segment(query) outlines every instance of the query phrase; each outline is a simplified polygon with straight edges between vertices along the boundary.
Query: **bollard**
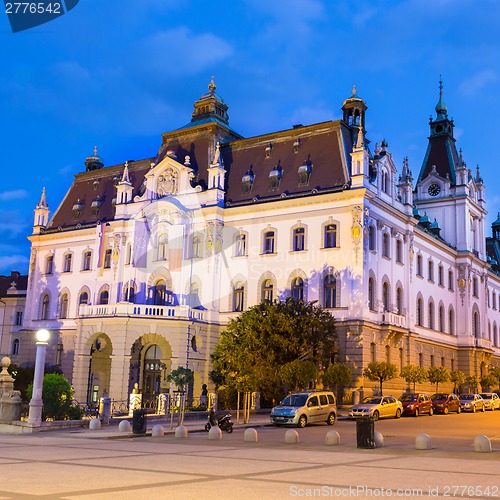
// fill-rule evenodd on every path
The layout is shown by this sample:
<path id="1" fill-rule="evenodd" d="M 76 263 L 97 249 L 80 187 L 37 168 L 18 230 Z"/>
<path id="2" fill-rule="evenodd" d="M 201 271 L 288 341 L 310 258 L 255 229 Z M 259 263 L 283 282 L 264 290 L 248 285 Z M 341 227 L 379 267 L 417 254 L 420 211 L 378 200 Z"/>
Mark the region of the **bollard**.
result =
<path id="1" fill-rule="evenodd" d="M 181 425 L 181 426 L 176 427 L 175 432 L 175 437 L 176 439 L 180 438 L 184 438 L 184 439 L 188 437 L 188 431 L 186 427 Z"/>
<path id="2" fill-rule="evenodd" d="M 152 427 L 152 437 L 159 437 L 164 435 L 165 434 L 165 430 L 163 426 L 159 424 L 157 424 Z"/>
<path id="3" fill-rule="evenodd" d="M 130 422 L 126 420 L 122 420 L 119 425 L 118 428 L 119 428 L 119 432 L 130 432 L 131 430 L 131 426 Z"/>
<path id="4" fill-rule="evenodd" d="M 326 433 L 325 444 L 328 445 L 340 445 L 340 435 L 338 432 L 331 430 Z"/>
<path id="5" fill-rule="evenodd" d="M 298 432 L 292 429 L 286 431 L 285 435 L 284 442 L 288 444 L 294 444 L 299 443 L 299 436 Z"/>
<path id="6" fill-rule="evenodd" d="M 208 439 L 211 440 L 222 440 L 222 433 L 219 427 L 213 427 L 209 430 L 208 435 Z"/>
<path id="7" fill-rule="evenodd" d="M 384 436 L 379 432 L 374 431 L 374 440 L 375 446 L 376 448 L 380 448 L 384 447 Z"/>
<path id="8" fill-rule="evenodd" d="M 111 414 L 111 398 L 105 396 L 100 398 L 99 411 L 99 416 L 102 424 L 104 425 L 108 425 L 109 423 L 110 418 Z"/>
<path id="9" fill-rule="evenodd" d="M 491 442 L 489 438 L 484 435 L 480 435 L 475 437 L 473 447 L 474 445 L 474 452 L 483 453 L 491 453 L 492 451 Z"/>
<path id="10" fill-rule="evenodd" d="M 101 421 L 98 419 L 100 418 L 94 418 L 90 420 L 89 425 L 89 430 L 97 430 L 101 428 Z"/>
<path id="11" fill-rule="evenodd" d="M 420 450 L 431 449 L 432 445 L 431 442 L 431 438 L 426 434 L 420 434 L 416 436 L 415 446 L 417 450 Z"/>
<path id="12" fill-rule="evenodd" d="M 258 442 L 258 433 L 256 429 L 252 428 L 247 428 L 244 433 L 244 442 Z"/>

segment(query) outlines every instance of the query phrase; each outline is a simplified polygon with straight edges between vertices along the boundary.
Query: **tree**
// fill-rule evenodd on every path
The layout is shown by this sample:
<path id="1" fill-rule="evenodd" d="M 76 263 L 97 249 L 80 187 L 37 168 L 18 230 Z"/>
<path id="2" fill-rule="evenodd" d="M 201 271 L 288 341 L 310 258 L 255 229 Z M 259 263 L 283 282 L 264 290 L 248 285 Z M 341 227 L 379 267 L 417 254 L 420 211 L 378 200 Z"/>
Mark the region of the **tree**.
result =
<path id="1" fill-rule="evenodd" d="M 494 375 L 490 373 L 490 374 L 481 378 L 480 383 L 481 387 L 485 390 L 489 390 L 490 389 L 498 384 L 498 380 Z"/>
<path id="2" fill-rule="evenodd" d="M 438 391 L 438 387 L 439 383 L 446 382 L 449 380 L 450 374 L 448 369 L 443 366 L 438 367 L 430 367 L 427 372 L 427 377 L 430 383 L 436 384 L 436 394 Z"/>
<path id="3" fill-rule="evenodd" d="M 337 335 L 333 316 L 313 302 L 305 302 L 288 297 L 285 301 L 264 302 L 252 307 L 230 321 L 227 327 L 221 334 L 212 356 L 213 369 L 211 379 L 222 387 L 235 387 L 241 373 L 252 374 L 252 389 L 260 392 L 264 399 L 280 398 L 282 394 L 281 386 L 283 382 L 281 368 L 294 361 L 310 361 L 316 366 L 329 364 L 337 352 Z"/>
<path id="4" fill-rule="evenodd" d="M 315 364 L 311 361 L 295 360 L 284 365 L 280 368 L 279 374 L 281 381 L 294 391 L 301 389 L 306 389 L 311 381 L 315 381 L 317 370 Z"/>
<path id="5" fill-rule="evenodd" d="M 465 374 L 460 370 L 452 370 L 450 374 L 450 381 L 454 383 L 454 387 L 453 392 L 457 394 L 458 385 L 462 384 L 465 380 Z"/>
<path id="6" fill-rule="evenodd" d="M 469 386 L 469 392 L 471 388 L 475 392 L 477 392 L 477 389 L 479 384 L 479 380 L 477 376 L 471 375 L 472 376 L 467 376 L 465 380 Z"/>
<path id="7" fill-rule="evenodd" d="M 180 401 L 179 424 L 182 425 L 184 417 L 185 407 L 185 393 L 186 389 L 189 384 L 193 383 L 194 379 L 194 374 L 192 370 L 179 366 L 179 367 L 171 371 L 171 373 L 166 377 L 167 381 L 174 383 L 181 392 Z"/>
<path id="8" fill-rule="evenodd" d="M 42 396 L 43 404 L 42 417 L 45 421 L 48 418 L 56 420 L 63 420 L 68 418 L 73 412 L 73 389 L 67 379 L 61 374 L 50 373 L 45 375 L 43 381 Z M 30 383 L 27 389 L 27 398 L 31 399 L 34 384 Z"/>
<path id="9" fill-rule="evenodd" d="M 490 368 L 490 375 L 491 375 L 497 379 L 496 385 L 500 387 L 500 367 L 493 367 L 495 368 Z"/>
<path id="10" fill-rule="evenodd" d="M 324 385 L 329 386 L 334 386 L 336 395 L 338 401 L 338 390 L 339 386 L 346 386 L 351 382 L 352 378 L 352 372 L 350 368 L 346 365 L 341 363 L 331 363 L 327 368 L 322 376 L 322 381 Z"/>
<path id="11" fill-rule="evenodd" d="M 413 384 L 413 390 L 415 393 L 416 387 L 416 383 L 420 383 L 424 382 L 427 378 L 427 371 L 423 368 L 419 366 L 413 365 L 406 365 L 401 372 L 401 377 L 405 379 L 408 384 Z"/>
<path id="12" fill-rule="evenodd" d="M 383 395 L 383 382 L 390 380 L 398 376 L 398 370 L 396 365 L 390 363 L 384 361 L 384 362 L 370 362 L 363 372 L 363 375 L 372 381 L 378 381 L 380 385 L 380 394 Z"/>

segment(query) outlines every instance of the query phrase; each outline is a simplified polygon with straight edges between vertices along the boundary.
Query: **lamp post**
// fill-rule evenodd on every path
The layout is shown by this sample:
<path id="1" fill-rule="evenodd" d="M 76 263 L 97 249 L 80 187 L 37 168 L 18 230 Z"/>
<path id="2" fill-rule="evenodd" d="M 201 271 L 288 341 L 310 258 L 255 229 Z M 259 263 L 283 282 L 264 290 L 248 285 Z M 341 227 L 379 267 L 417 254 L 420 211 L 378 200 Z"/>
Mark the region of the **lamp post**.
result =
<path id="1" fill-rule="evenodd" d="M 37 346 L 36 355 L 33 386 L 32 397 L 30 403 L 28 421 L 32 426 L 40 426 L 41 422 L 42 406 L 43 406 L 42 395 L 43 381 L 45 361 L 46 351 L 50 335 L 49 331 L 45 329 L 37 330 L 36 337 L 37 341 L 36 346 Z"/>

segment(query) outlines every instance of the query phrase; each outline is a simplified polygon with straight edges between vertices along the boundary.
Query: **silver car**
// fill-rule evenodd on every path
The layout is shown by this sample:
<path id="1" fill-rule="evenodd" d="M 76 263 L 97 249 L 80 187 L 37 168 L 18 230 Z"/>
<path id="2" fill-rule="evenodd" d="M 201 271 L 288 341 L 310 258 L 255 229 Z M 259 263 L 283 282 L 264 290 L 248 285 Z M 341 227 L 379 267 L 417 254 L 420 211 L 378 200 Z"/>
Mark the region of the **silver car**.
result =
<path id="1" fill-rule="evenodd" d="M 337 417 L 337 411 L 335 397 L 332 392 L 326 391 L 296 393 L 288 396 L 277 406 L 272 409 L 270 416 L 271 422 L 275 425 L 292 425 L 304 428 L 308 423 L 321 422 L 325 422 L 329 425 L 334 425 Z"/>
<path id="2" fill-rule="evenodd" d="M 403 407 L 402 403 L 392 396 L 374 396 L 365 398 L 362 403 L 354 405 L 349 412 L 349 416 L 352 418 L 367 416 L 371 416 L 376 420 L 387 417 L 400 418 L 403 411 Z"/>
<path id="3" fill-rule="evenodd" d="M 462 411 L 466 411 L 475 412 L 480 410 L 484 412 L 486 410 L 484 401 L 479 394 L 463 394 L 459 396 Z"/>

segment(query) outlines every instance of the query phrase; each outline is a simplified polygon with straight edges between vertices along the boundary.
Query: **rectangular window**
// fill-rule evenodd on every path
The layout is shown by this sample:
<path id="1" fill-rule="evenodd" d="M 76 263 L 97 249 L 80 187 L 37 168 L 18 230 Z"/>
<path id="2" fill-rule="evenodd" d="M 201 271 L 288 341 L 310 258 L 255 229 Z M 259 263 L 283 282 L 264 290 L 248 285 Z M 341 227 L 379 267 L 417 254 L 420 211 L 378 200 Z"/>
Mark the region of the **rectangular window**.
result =
<path id="1" fill-rule="evenodd" d="M 104 268 L 109 269 L 111 266 L 111 261 L 112 251 L 111 249 L 107 249 L 105 252 L 104 261 Z"/>
<path id="2" fill-rule="evenodd" d="M 429 261 L 428 264 L 428 280 L 433 282 L 434 280 L 434 265 L 432 261 Z"/>
<path id="3" fill-rule="evenodd" d="M 271 254 L 275 253 L 275 232 L 273 231 L 267 231 L 264 235 L 264 240 L 263 253 L 266 254 Z"/>
<path id="4" fill-rule="evenodd" d="M 72 268 L 72 254 L 66 254 L 64 257 L 64 272 L 68 273 L 71 272 Z"/>
<path id="5" fill-rule="evenodd" d="M 241 233 L 237 236 L 235 244 L 235 256 L 245 256 L 246 254 L 246 234 L 242 233 Z"/>
<path id="6" fill-rule="evenodd" d="M 335 224 L 329 224 L 325 226 L 324 233 L 324 247 L 327 248 L 336 248 L 337 246 L 337 225 Z"/>
<path id="7" fill-rule="evenodd" d="M 91 266 L 92 252 L 89 251 L 84 253 L 83 261 L 82 270 L 90 270 L 91 268 Z"/>
<path id="8" fill-rule="evenodd" d="M 46 271 L 45 269 L 46 274 L 52 274 L 53 272 L 53 267 L 54 257 L 55 256 L 51 255 L 47 257 L 46 264 Z"/>
<path id="9" fill-rule="evenodd" d="M 301 227 L 294 230 L 293 235 L 293 251 L 303 251 L 305 248 L 305 228 Z"/>
<path id="10" fill-rule="evenodd" d="M 22 319 L 23 315 L 22 311 L 17 311 L 16 314 L 15 321 L 15 325 L 17 326 L 21 326 L 22 324 Z"/>
<path id="11" fill-rule="evenodd" d="M 444 286 L 444 273 L 443 266 L 440 265 L 438 269 L 438 282 L 439 286 Z"/>
<path id="12" fill-rule="evenodd" d="M 452 291 L 454 290 L 453 273 L 451 270 L 448 273 L 448 287 L 450 291 Z"/>
<path id="13" fill-rule="evenodd" d="M 128 242 L 126 249 L 126 258 L 125 263 L 126 265 L 130 265 L 132 260 L 132 245 L 129 243 Z"/>

